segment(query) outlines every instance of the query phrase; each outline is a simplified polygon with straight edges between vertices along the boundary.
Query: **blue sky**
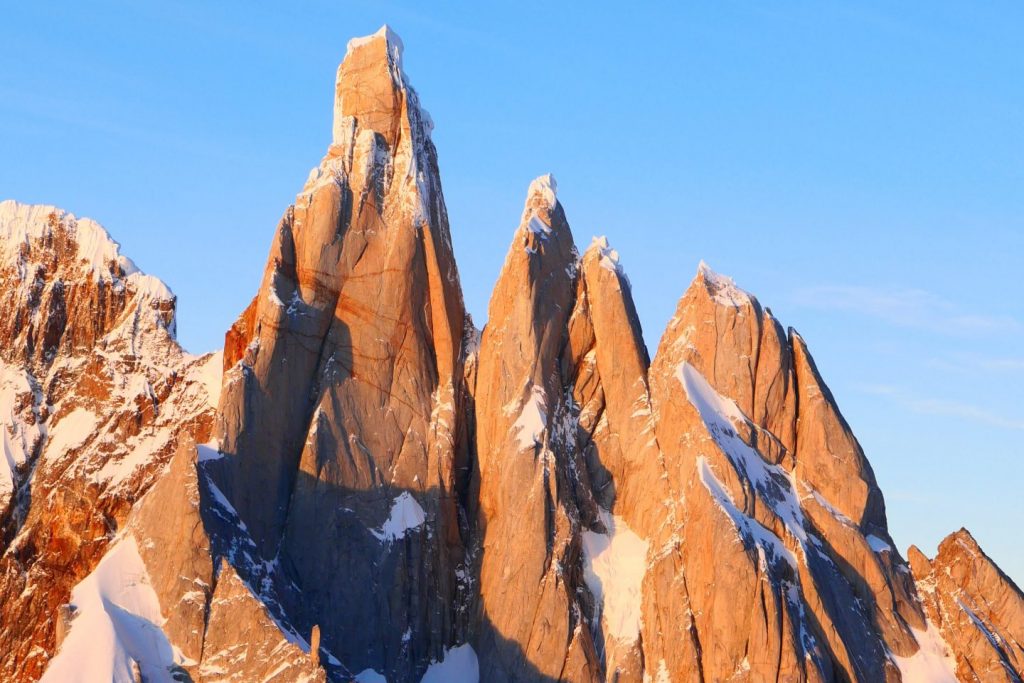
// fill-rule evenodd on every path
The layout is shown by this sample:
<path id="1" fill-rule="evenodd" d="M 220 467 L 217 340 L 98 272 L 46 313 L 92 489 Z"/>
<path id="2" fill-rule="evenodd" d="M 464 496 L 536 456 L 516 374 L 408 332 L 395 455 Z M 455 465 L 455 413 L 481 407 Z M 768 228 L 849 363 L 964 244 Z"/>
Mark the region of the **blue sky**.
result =
<path id="1" fill-rule="evenodd" d="M 866 451 L 885 493 L 893 535 L 901 548 L 916 542 L 930 555 L 943 535 L 964 524 L 1011 576 L 1024 583 L 1024 495 L 1024 73 L 1021 2 L 723 2 L 608 5 L 514 2 L 502 7 L 447 3 L 429 12 L 418 3 L 299 2 L 275 8 L 240 2 L 7 3 L 0 29 L 0 198 L 55 204 L 104 223 L 140 267 L 163 278 L 179 296 L 179 337 L 191 351 L 212 350 L 256 290 L 276 222 L 324 151 L 330 138 L 334 73 L 348 39 L 389 23 L 404 39 L 406 70 L 433 118 L 455 247 L 469 310 L 481 321 L 531 178 L 552 171 L 579 245 L 605 233 L 623 257 L 651 351 L 701 258 L 759 297 L 783 322 L 800 330 Z"/>

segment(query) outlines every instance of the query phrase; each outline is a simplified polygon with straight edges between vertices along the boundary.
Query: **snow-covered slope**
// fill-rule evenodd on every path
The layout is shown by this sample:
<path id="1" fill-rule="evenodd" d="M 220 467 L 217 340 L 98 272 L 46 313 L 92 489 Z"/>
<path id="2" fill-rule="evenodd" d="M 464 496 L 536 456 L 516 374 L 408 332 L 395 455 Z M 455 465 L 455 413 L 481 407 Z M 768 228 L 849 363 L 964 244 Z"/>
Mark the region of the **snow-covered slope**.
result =
<path id="1" fill-rule="evenodd" d="M 148 488 L 173 451 L 180 432 L 209 433 L 220 385 L 220 353 L 197 357 L 184 353 L 174 339 L 174 296 L 158 279 L 140 272 L 99 224 L 48 206 L 30 206 L 8 201 L 0 203 L 0 431 L 4 442 L 0 464 L 0 526 L 3 542 L 0 558 L 0 624 L 0 678 L 32 681 L 42 673 L 56 645 L 56 625 L 71 588 L 93 570 L 138 498 Z"/>
<path id="2" fill-rule="evenodd" d="M 159 602 L 139 553 L 134 537 L 129 536 L 115 542 L 95 569 L 72 590 L 70 599 L 68 633 L 42 679 L 43 683 L 64 683 L 102 681 L 117 683 L 134 683 L 141 679 L 158 683 L 170 683 L 172 672 L 184 661 L 171 644 L 162 629 L 164 620 Z"/>

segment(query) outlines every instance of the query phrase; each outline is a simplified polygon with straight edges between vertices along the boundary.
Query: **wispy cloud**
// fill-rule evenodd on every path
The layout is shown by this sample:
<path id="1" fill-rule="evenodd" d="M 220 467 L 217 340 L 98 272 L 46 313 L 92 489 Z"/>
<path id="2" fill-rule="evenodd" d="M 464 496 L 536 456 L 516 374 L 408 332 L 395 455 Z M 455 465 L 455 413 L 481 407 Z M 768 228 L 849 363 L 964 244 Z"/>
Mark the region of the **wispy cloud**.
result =
<path id="1" fill-rule="evenodd" d="M 877 318 L 898 326 L 919 328 L 948 334 L 971 335 L 1005 332 L 1018 332 L 1024 330 L 1024 323 L 1011 316 L 970 312 L 930 292 L 919 289 L 884 288 L 867 286 L 825 285 L 800 289 L 795 292 L 794 299 L 798 305 L 821 310 L 848 311 Z"/>
<path id="2" fill-rule="evenodd" d="M 932 358 L 927 361 L 928 365 L 937 369 L 971 375 L 981 372 L 998 373 L 1005 373 L 1024 372 L 1024 357 L 995 357 L 976 354 L 956 354 L 948 356 Z"/>
<path id="3" fill-rule="evenodd" d="M 888 398 L 900 406 L 916 414 L 941 416 L 957 418 L 999 428 L 1024 431 L 1024 418 L 1008 417 L 994 413 L 979 406 L 962 401 L 922 397 L 897 386 L 882 384 L 859 384 L 856 388 L 864 393 Z"/>
<path id="4" fill-rule="evenodd" d="M 912 503 L 924 503 L 931 502 L 935 500 L 934 496 L 927 495 L 919 491 L 912 490 L 888 488 L 885 494 L 885 498 L 887 502 L 896 501 Z"/>

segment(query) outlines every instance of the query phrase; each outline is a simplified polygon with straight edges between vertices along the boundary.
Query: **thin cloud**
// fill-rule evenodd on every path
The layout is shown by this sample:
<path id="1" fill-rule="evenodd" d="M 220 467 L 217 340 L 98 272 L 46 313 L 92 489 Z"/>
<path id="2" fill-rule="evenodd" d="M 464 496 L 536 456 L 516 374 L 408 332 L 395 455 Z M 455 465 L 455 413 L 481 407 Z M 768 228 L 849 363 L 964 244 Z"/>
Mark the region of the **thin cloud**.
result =
<path id="1" fill-rule="evenodd" d="M 993 357 L 974 354 L 958 354 L 952 356 L 932 358 L 927 362 L 929 366 L 938 369 L 971 375 L 981 372 L 1003 373 L 1024 372 L 1024 357 Z"/>
<path id="2" fill-rule="evenodd" d="M 885 494 L 885 498 L 887 502 L 896 501 L 914 503 L 924 503 L 931 502 L 936 499 L 932 496 L 926 495 L 918 491 L 898 489 L 890 489 Z"/>
<path id="3" fill-rule="evenodd" d="M 1002 416 L 975 405 L 960 401 L 919 397 L 897 386 L 881 384 L 862 384 L 855 387 L 863 393 L 887 398 L 902 407 L 916 414 L 950 417 L 966 420 L 994 427 L 1024 432 L 1024 419 Z"/>
<path id="4" fill-rule="evenodd" d="M 919 289 L 900 289 L 859 286 L 826 285 L 800 289 L 795 292 L 795 300 L 798 305 L 821 310 L 848 311 L 876 318 L 901 327 L 910 327 L 951 334 L 967 334 L 972 335 L 1024 331 L 1024 324 L 1012 316 L 979 314 L 964 311 L 958 306 L 927 291 Z"/>
<path id="5" fill-rule="evenodd" d="M 1024 358 L 990 358 L 979 361 L 982 367 L 988 370 L 999 371 L 1024 371 Z"/>
<path id="6" fill-rule="evenodd" d="M 872 384 L 862 383 L 855 386 L 862 393 L 881 396 L 894 396 L 900 394 L 901 390 L 897 387 L 893 385 L 883 384 Z"/>
<path id="7" fill-rule="evenodd" d="M 991 426 L 1015 430 L 1024 430 L 1024 420 L 1008 418 L 997 415 L 977 406 L 956 401 L 933 399 L 912 399 L 906 402 L 912 411 L 923 414 L 955 417 L 970 420 Z"/>

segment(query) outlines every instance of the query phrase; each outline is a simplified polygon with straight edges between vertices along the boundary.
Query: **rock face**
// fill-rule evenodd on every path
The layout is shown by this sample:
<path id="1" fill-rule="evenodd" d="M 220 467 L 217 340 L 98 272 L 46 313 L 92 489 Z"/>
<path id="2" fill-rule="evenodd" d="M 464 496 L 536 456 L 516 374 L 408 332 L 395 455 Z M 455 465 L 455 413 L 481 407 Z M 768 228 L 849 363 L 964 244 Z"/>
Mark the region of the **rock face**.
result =
<path id="1" fill-rule="evenodd" d="M 188 356 L 174 341 L 174 296 L 157 280 L 139 272 L 99 226 L 56 209 L 0 202 L 0 410 L 4 455 L 0 463 L 0 679 L 14 681 L 451 681 L 651 681 L 1021 682 L 1024 660 L 1024 597 L 963 529 L 944 541 L 933 561 L 912 547 L 905 563 L 888 532 L 884 500 L 870 465 L 801 338 L 730 280 L 701 263 L 651 361 L 619 254 L 598 237 L 580 257 L 552 176 L 535 179 L 494 290 L 482 335 L 464 310 L 429 119 L 402 70 L 402 44 L 388 28 L 351 42 L 337 75 L 332 144 L 275 231 L 260 290 L 225 335 L 224 355 Z"/>
<path id="2" fill-rule="evenodd" d="M 869 465 L 821 380 L 800 337 L 791 330 L 787 339 L 776 320 L 752 297 L 702 264 L 668 328 L 651 369 L 652 402 L 679 526 L 671 538 L 678 546 L 676 577 L 684 583 L 686 601 L 677 607 L 653 585 L 654 620 L 688 629 L 690 647 L 685 651 L 664 638 L 645 639 L 645 661 L 662 663 L 673 677 L 708 676 L 708 672 L 758 672 L 783 680 L 898 680 L 899 673 L 889 654 L 908 655 L 917 648 L 909 627 L 925 625 L 904 565 L 887 534 L 883 502 Z"/>
<path id="3" fill-rule="evenodd" d="M 247 526 L 265 559 L 277 559 L 302 592 L 290 611 L 304 630 L 318 623 L 325 646 L 354 671 L 372 669 L 398 681 L 414 678 L 452 642 L 457 626 L 454 614 L 463 544 L 455 483 L 457 468 L 466 466 L 467 444 L 459 414 L 463 385 L 462 345 L 465 316 L 428 117 L 402 71 L 402 44 L 386 29 L 373 36 L 352 41 L 338 73 L 333 144 L 278 227 L 259 294 L 228 335 L 218 434 L 225 459 L 217 480 Z"/>
<path id="4" fill-rule="evenodd" d="M 575 436 L 560 365 L 573 298 L 578 258 L 562 207 L 556 199 L 554 180 L 548 175 L 532 183 L 524 212 L 493 294 L 479 352 L 475 399 L 479 492 L 478 526 L 482 534 L 480 581 L 482 623 L 478 646 L 483 680 L 527 680 L 540 677 L 596 680 L 600 666 L 580 604 L 581 570 L 580 511 L 570 470 L 580 460 L 572 444 Z"/>

